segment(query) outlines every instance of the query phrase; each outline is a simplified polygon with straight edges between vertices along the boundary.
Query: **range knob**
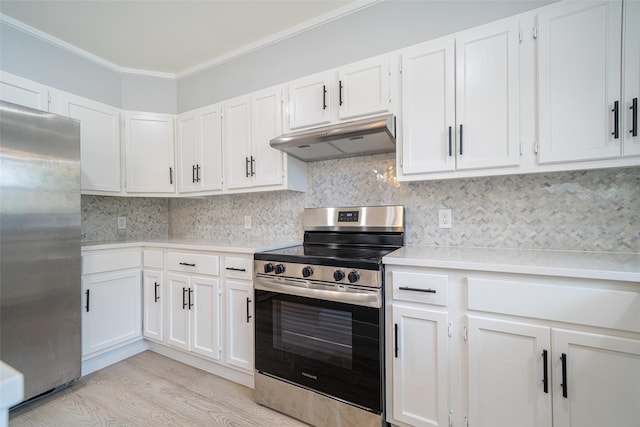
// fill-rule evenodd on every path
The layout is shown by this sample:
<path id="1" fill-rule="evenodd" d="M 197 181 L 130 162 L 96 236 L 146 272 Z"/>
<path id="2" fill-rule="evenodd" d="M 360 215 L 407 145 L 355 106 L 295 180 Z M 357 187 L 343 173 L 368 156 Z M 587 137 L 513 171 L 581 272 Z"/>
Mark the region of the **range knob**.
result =
<path id="1" fill-rule="evenodd" d="M 285 272 L 285 266 L 282 264 L 277 264 L 275 267 L 275 273 L 277 274 L 281 274 Z"/>
<path id="2" fill-rule="evenodd" d="M 313 273 L 313 269 L 309 266 L 307 266 L 302 269 L 302 276 L 306 278 L 307 277 L 311 276 Z"/>
<path id="3" fill-rule="evenodd" d="M 274 271 L 274 265 L 271 263 L 267 263 L 265 264 L 264 265 L 264 273 L 270 273 Z"/>
<path id="4" fill-rule="evenodd" d="M 345 276 L 344 272 L 341 270 L 335 270 L 333 276 L 335 281 L 341 281 Z"/>
<path id="5" fill-rule="evenodd" d="M 358 272 L 354 270 L 348 274 L 348 279 L 350 283 L 353 283 L 359 280 L 360 276 Z"/>

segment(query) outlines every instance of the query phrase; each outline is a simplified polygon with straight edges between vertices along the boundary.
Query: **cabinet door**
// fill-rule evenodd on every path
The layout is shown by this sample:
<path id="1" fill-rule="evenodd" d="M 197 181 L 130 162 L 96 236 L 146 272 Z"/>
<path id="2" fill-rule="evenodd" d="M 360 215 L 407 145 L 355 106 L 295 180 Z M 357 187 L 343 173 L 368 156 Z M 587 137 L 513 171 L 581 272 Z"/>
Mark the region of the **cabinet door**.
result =
<path id="1" fill-rule="evenodd" d="M 310 126 L 320 125 L 329 123 L 331 119 L 331 76 L 329 72 L 324 72 L 301 79 L 295 81 L 289 84 L 289 128 L 294 129 Z"/>
<path id="2" fill-rule="evenodd" d="M 620 157 L 621 152 L 621 138 L 614 135 L 614 103 L 620 101 L 621 56 L 621 1 L 606 2 L 572 2 L 562 3 L 538 16 L 538 75 L 539 163 L 548 163 Z M 625 114 L 623 105 L 619 105 L 621 115 Z"/>
<path id="3" fill-rule="evenodd" d="M 188 302 L 189 280 L 188 276 L 172 274 L 167 274 L 168 286 L 167 299 L 167 332 L 165 339 L 167 343 L 178 348 L 186 350 L 190 350 L 191 319 Z"/>
<path id="4" fill-rule="evenodd" d="M 83 277 L 83 294 L 82 343 L 82 356 L 87 355 L 141 336 L 141 303 L 140 270 L 128 270 L 120 272 L 97 274 Z"/>
<path id="5" fill-rule="evenodd" d="M 197 191 L 198 189 L 196 174 L 196 167 L 199 161 L 197 154 L 201 141 L 201 136 L 198 131 L 200 124 L 200 117 L 193 113 L 187 113 L 178 117 L 177 122 L 176 137 L 177 169 L 178 192 L 183 193 Z"/>
<path id="6" fill-rule="evenodd" d="M 227 345 L 226 356 L 228 364 L 237 367 L 247 370 L 253 371 L 254 367 L 254 353 L 253 336 L 254 332 L 253 319 L 253 287 L 251 283 L 235 281 L 226 281 L 227 320 Z"/>
<path id="7" fill-rule="evenodd" d="M 640 131 L 638 123 L 640 115 L 639 107 L 640 99 L 640 2 L 636 1 L 625 1 L 624 6 L 624 97 L 625 102 L 621 112 L 621 116 L 623 120 L 622 130 L 624 143 L 623 148 L 623 155 L 630 156 L 640 155 Z M 632 132 L 634 119 L 635 115 L 635 137 Z M 635 112 L 631 110 L 632 105 L 636 105 Z"/>
<path id="8" fill-rule="evenodd" d="M 283 181 L 283 152 L 270 147 L 270 139 L 282 134 L 281 88 L 266 90 L 251 96 L 252 108 L 252 129 L 251 133 L 252 139 L 252 149 L 255 162 L 253 166 L 254 176 L 253 186 L 281 185 Z"/>
<path id="9" fill-rule="evenodd" d="M 173 193 L 175 189 L 174 144 L 174 118 L 168 115 L 144 113 L 125 113 L 126 172 L 126 190 L 130 193 Z"/>
<path id="10" fill-rule="evenodd" d="M 339 119 L 347 119 L 372 114 L 381 113 L 389 111 L 390 91 L 390 62 L 388 56 L 383 56 L 364 61 L 339 69 L 338 95 L 339 101 Z"/>
<path id="11" fill-rule="evenodd" d="M 94 101 L 69 94 L 61 94 L 60 99 L 61 114 L 70 117 L 80 120 L 81 142 L 81 191 L 90 193 L 94 191 L 112 193 L 120 193 L 121 187 L 120 115 L 120 110 Z"/>
<path id="12" fill-rule="evenodd" d="M 445 38 L 405 50 L 402 54 L 402 173 L 406 175 L 420 173 L 450 171 L 455 169 L 455 149 L 454 70 L 454 38 Z"/>
<path id="13" fill-rule="evenodd" d="M 253 165 L 252 160 L 254 160 L 251 153 L 251 122 L 250 101 L 250 97 L 242 97 L 229 101 L 225 106 L 224 125 L 224 142 L 226 163 L 225 163 L 226 187 L 230 189 L 251 187 L 252 183 L 251 168 Z"/>
<path id="14" fill-rule="evenodd" d="M 203 109 L 201 113 L 199 132 L 201 136 L 201 141 L 199 155 L 199 161 L 196 165 L 196 177 L 201 190 L 206 191 L 221 190 L 223 181 L 222 136 L 221 108 L 219 104 Z"/>
<path id="15" fill-rule="evenodd" d="M 393 419 L 414 426 L 448 426 L 448 369 L 447 314 L 443 312 L 424 309 L 417 309 L 394 304 L 392 308 L 393 328 L 391 340 L 393 356 L 392 415 Z"/>
<path id="16" fill-rule="evenodd" d="M 509 19 L 462 33 L 456 40 L 456 99 L 457 139 L 457 169 L 470 169 L 517 166 L 520 158 L 519 137 L 519 29 L 518 19 Z"/>
<path id="17" fill-rule="evenodd" d="M 188 302 L 192 305 L 190 309 L 193 318 L 191 351 L 216 360 L 220 359 L 221 346 L 220 343 L 220 289 L 219 280 L 199 277 L 191 277 L 190 280 L 191 285 L 190 290 L 191 294 L 188 298 Z"/>
<path id="18" fill-rule="evenodd" d="M 551 360 L 550 331 L 548 327 L 468 316 L 469 403 L 469 418 L 472 425 L 499 427 L 552 427 L 551 397 Z M 542 382 L 545 371 L 543 351 L 546 351 L 547 365 L 547 393 Z"/>
<path id="19" fill-rule="evenodd" d="M 164 296 L 163 275 L 161 271 L 145 270 L 143 273 L 143 335 L 147 338 L 162 342 L 163 340 L 163 314 Z"/>
<path id="20" fill-rule="evenodd" d="M 43 111 L 49 111 L 49 88 L 36 82 L 16 76 L 12 74 L 0 71 L 0 100 L 5 101 Z"/>
<path id="21" fill-rule="evenodd" d="M 564 330 L 552 329 L 554 355 L 553 364 L 553 412 L 554 426 L 561 427 L 625 427 L 637 425 L 640 415 L 640 340 L 630 339 Z M 565 360 L 564 369 L 561 358 L 564 354 Z M 566 389 L 562 386 L 566 377 Z"/>

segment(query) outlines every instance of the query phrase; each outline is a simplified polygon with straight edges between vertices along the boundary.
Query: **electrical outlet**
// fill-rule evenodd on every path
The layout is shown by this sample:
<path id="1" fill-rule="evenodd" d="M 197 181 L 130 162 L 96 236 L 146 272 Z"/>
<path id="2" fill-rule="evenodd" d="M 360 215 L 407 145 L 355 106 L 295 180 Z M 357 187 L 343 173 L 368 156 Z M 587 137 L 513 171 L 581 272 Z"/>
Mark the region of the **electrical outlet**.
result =
<path id="1" fill-rule="evenodd" d="M 244 228 L 247 229 L 251 229 L 251 216 L 249 215 L 245 215 L 244 218 Z"/>
<path id="2" fill-rule="evenodd" d="M 117 227 L 119 230 L 126 229 L 126 216 L 121 216 L 117 217 Z"/>
<path id="3" fill-rule="evenodd" d="M 452 210 L 450 209 L 439 209 L 438 214 L 439 228 L 452 228 Z"/>

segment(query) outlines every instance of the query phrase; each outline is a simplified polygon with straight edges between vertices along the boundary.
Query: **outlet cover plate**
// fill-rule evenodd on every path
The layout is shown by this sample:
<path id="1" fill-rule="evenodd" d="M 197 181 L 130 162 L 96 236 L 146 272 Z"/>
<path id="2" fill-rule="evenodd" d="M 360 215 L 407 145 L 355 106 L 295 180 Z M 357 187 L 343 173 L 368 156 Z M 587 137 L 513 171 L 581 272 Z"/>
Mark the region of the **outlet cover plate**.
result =
<path id="1" fill-rule="evenodd" d="M 439 228 L 452 228 L 452 210 L 450 209 L 439 209 L 438 214 Z"/>

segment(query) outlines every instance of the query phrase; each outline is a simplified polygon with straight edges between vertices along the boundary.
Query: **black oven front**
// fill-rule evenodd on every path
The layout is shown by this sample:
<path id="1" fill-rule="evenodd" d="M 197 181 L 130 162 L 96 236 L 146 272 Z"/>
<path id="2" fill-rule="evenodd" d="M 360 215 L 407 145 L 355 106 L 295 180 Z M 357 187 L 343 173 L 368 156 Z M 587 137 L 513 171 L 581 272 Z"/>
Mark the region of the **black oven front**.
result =
<path id="1" fill-rule="evenodd" d="M 255 347 L 256 354 L 255 367 L 258 372 L 289 382 L 355 405 L 376 413 L 382 412 L 382 335 L 383 315 L 381 305 L 377 307 L 328 300 L 263 289 L 258 285 L 255 292 Z M 356 291 L 352 295 L 357 298 Z"/>

